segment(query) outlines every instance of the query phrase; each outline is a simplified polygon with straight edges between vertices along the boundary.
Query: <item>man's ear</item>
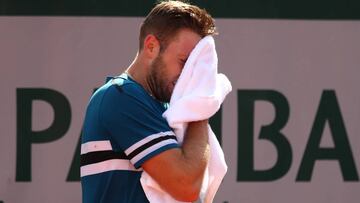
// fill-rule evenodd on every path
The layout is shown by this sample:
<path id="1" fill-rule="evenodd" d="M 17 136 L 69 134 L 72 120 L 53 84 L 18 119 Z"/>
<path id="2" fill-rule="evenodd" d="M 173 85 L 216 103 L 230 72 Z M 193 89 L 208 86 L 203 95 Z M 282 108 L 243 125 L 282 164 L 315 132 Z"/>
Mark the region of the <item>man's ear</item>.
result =
<path id="1" fill-rule="evenodd" d="M 159 41 L 154 35 L 150 34 L 146 36 L 144 40 L 144 45 L 143 50 L 146 55 L 150 58 L 153 59 L 157 57 L 160 51 L 160 43 Z"/>

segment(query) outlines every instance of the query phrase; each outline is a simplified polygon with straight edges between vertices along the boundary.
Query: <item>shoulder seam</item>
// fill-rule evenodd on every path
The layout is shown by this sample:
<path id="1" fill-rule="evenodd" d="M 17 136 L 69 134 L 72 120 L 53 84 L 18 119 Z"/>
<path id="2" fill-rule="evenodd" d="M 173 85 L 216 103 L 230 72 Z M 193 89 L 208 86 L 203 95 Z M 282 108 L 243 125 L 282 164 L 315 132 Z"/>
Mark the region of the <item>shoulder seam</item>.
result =
<path id="1" fill-rule="evenodd" d="M 107 88 L 106 89 L 101 99 L 99 106 L 98 119 L 97 117 L 98 121 L 105 130 L 108 131 L 103 123 L 103 119 L 99 117 L 101 117 L 101 112 L 104 112 L 100 109 L 102 109 L 102 104 L 105 96 L 108 92 L 110 87 L 111 87 L 111 85 Z"/>

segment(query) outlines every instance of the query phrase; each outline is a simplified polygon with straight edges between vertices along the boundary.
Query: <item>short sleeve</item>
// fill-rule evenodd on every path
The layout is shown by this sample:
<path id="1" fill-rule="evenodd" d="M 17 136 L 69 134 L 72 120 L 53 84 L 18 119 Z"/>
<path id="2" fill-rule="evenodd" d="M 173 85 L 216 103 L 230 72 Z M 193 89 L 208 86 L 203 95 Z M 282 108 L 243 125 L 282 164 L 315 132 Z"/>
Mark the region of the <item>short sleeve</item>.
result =
<path id="1" fill-rule="evenodd" d="M 162 116 L 162 112 L 160 108 L 155 108 L 157 107 L 154 102 L 145 97 L 141 97 L 142 92 L 133 91 L 132 93 L 138 96 L 134 96 L 121 90 L 121 88 L 113 84 L 108 90 L 104 96 L 101 106 L 99 118 L 105 128 L 111 136 L 111 139 L 115 145 L 122 149 L 136 168 L 140 168 L 145 161 L 158 154 L 166 150 L 179 147 L 175 134 L 169 126 L 166 120 Z"/>

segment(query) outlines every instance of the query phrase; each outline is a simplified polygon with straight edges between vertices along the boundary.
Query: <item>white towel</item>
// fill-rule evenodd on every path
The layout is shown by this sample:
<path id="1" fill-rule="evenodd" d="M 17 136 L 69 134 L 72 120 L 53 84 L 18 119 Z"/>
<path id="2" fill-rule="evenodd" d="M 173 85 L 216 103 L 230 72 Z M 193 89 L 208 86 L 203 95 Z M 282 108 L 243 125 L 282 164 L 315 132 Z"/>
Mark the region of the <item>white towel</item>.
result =
<path id="1" fill-rule="evenodd" d="M 225 97 L 232 89 L 230 82 L 226 76 L 222 74 L 218 74 L 217 69 L 218 60 L 215 48 L 215 43 L 212 36 L 206 36 L 197 44 L 190 54 L 179 78 L 176 84 L 170 101 L 170 105 L 163 115 L 167 120 L 171 128 L 173 128 L 179 143 L 182 144 L 184 135 L 188 122 L 208 119 L 218 111 Z M 198 202 L 211 203 L 227 170 L 227 166 L 225 161 L 223 152 L 210 126 L 208 126 L 209 130 L 210 159 L 205 174 Z M 140 180 L 145 193 L 148 199 L 152 203 L 180 203 L 160 188 L 160 186 L 145 172 L 143 172 Z"/>

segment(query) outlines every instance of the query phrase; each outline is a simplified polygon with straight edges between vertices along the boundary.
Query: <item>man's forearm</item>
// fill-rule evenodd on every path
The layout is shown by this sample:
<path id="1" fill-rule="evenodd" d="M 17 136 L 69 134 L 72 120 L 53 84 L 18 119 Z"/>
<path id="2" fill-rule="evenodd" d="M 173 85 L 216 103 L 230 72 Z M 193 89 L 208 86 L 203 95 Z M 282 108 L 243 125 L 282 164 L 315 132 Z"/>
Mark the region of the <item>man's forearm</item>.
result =
<path id="1" fill-rule="evenodd" d="M 209 154 L 210 150 L 208 142 L 208 120 L 203 120 L 205 121 L 201 121 L 193 122 L 189 123 L 185 135 L 183 143 L 182 148 L 183 155 L 187 163 L 186 167 L 189 172 L 189 176 L 193 176 L 195 182 L 201 185 L 205 169 L 207 165 L 209 158 Z"/>
<path id="2" fill-rule="evenodd" d="M 208 122 L 207 121 L 190 122 L 185 134 L 183 143 L 180 149 L 176 148 L 168 150 L 150 159 L 143 164 L 143 168 L 158 182 L 160 186 L 177 200 L 189 202 L 194 201 L 198 198 L 204 174 L 209 158 L 208 129 Z"/>

